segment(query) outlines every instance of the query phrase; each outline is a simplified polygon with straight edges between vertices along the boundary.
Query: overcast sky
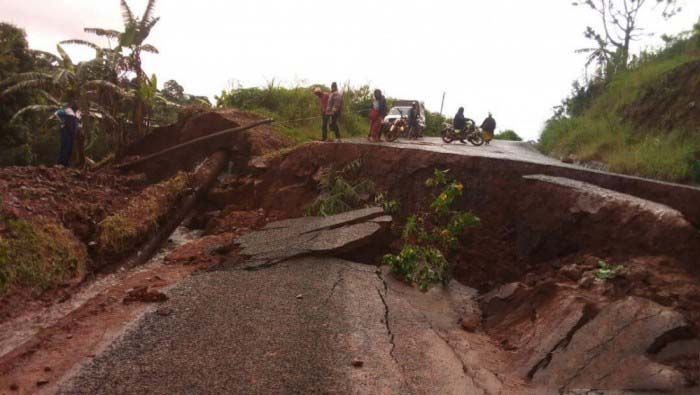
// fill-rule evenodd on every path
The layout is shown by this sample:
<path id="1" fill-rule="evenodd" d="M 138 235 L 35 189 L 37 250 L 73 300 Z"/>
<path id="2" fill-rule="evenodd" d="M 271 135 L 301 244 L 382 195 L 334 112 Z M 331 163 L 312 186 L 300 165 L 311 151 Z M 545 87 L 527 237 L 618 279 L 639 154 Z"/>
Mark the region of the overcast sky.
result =
<path id="1" fill-rule="evenodd" d="M 464 106 L 468 115 L 480 121 L 489 110 L 493 112 L 500 129 L 513 129 L 527 139 L 537 139 L 543 124 L 559 101 L 568 94 L 572 81 L 583 76 L 584 55 L 574 54 L 575 49 L 588 45 L 582 33 L 586 25 L 596 21 L 588 10 L 571 6 L 571 0 L 435 0 L 427 1 L 401 0 L 200 0 L 193 2 L 178 0 L 160 0 L 155 13 L 162 18 L 147 41 L 160 49 L 160 55 L 147 55 L 144 62 L 147 73 L 157 73 L 160 83 L 175 78 L 190 93 L 212 97 L 232 85 L 260 86 L 273 79 L 286 85 L 339 82 L 381 88 L 388 96 L 425 101 L 428 109 L 439 112 L 443 90 L 447 92 L 443 113 L 451 117 L 459 106 Z M 55 43 L 68 38 L 93 38 L 81 32 L 83 27 L 122 28 L 119 0 L 0 0 L 0 21 L 8 21 L 26 29 L 31 47 L 55 52 Z M 645 14 L 642 24 L 655 33 L 675 33 L 690 29 L 700 14 L 700 0 L 686 0 L 684 13 L 668 21 Z M 146 0 L 129 0 L 135 14 L 141 14 Z M 659 45 L 659 35 L 644 40 L 637 47 Z M 73 48 L 70 53 L 79 59 L 90 54 Z"/>

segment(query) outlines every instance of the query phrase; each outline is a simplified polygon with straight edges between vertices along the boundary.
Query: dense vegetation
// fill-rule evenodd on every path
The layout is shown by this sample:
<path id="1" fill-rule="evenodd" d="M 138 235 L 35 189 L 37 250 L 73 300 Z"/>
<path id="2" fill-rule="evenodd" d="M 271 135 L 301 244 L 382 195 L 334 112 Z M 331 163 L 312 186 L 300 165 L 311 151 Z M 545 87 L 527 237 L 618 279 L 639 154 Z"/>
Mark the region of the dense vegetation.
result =
<path id="1" fill-rule="evenodd" d="M 0 23 L 0 165 L 54 164 L 57 156 L 59 122 L 52 115 L 57 109 L 70 103 L 78 103 L 83 117 L 83 126 L 76 140 L 74 163 L 81 166 L 91 159 L 99 160 L 110 154 L 119 155 L 128 142 L 144 135 L 154 126 L 175 121 L 179 107 L 192 104 L 208 105 L 207 99 L 184 94 L 183 88 L 175 81 L 167 81 L 162 90 L 158 90 L 158 81 L 155 75 L 148 76 L 141 66 L 142 53 L 159 53 L 155 47 L 144 42 L 160 18 L 153 16 L 155 0 L 149 1 L 141 17 L 136 17 L 126 2 L 121 0 L 125 28 L 121 31 L 87 27 L 85 31 L 109 42 L 106 48 L 85 40 L 69 40 L 57 43 L 56 54 L 29 49 L 24 31 L 10 24 Z M 64 48 L 70 45 L 82 45 L 95 50 L 94 59 L 75 63 Z"/>
<path id="2" fill-rule="evenodd" d="M 586 84 L 574 83 L 572 94 L 556 109 L 553 117 L 548 120 L 539 142 L 542 151 L 551 155 L 570 158 L 582 162 L 602 162 L 612 171 L 678 182 L 700 182 L 700 135 L 697 130 L 700 118 L 697 113 L 700 84 L 700 23 L 694 30 L 675 37 L 664 37 L 666 45 L 658 51 L 647 51 L 629 57 L 624 64 L 615 64 L 615 58 L 601 61 L 594 77 Z"/>

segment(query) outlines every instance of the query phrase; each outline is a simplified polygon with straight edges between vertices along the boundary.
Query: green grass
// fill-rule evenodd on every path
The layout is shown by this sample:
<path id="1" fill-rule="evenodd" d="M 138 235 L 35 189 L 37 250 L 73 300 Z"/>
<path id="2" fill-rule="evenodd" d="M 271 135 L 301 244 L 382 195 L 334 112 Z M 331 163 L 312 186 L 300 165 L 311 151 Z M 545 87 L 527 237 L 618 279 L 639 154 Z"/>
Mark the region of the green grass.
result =
<path id="1" fill-rule="evenodd" d="M 61 226 L 41 218 L 34 218 L 30 220 L 20 219 L 8 219 L 0 218 L 4 230 L 0 235 L 0 296 L 13 288 L 29 288 L 39 292 L 44 291 L 56 285 L 60 282 L 83 274 L 86 266 L 87 254 L 85 247 L 71 232 Z"/>
<path id="2" fill-rule="evenodd" d="M 321 130 L 322 126 L 321 112 L 318 99 L 311 90 L 316 86 L 286 88 L 270 83 L 266 88 L 238 88 L 223 92 L 217 99 L 217 108 L 225 108 L 230 107 L 244 109 L 276 120 L 275 127 L 280 133 L 289 137 L 298 143 L 321 139 L 322 134 Z M 343 114 L 339 123 L 341 138 L 364 136 L 368 134 L 369 124 L 366 111 L 369 107 L 368 88 L 348 89 L 344 90 Z M 334 134 L 329 131 L 329 138 Z M 327 92 L 328 88 L 322 87 Z"/>
<path id="3" fill-rule="evenodd" d="M 675 182 L 700 182 L 700 135 L 694 130 L 663 130 L 653 127 L 637 128 L 622 116 L 623 110 L 640 98 L 647 88 L 658 85 L 668 73 L 688 62 L 698 60 L 697 54 L 688 52 L 671 57 L 667 56 L 653 57 L 647 62 L 633 69 L 617 74 L 608 82 L 601 94 L 594 98 L 590 106 L 580 116 L 553 118 L 548 121 L 539 141 L 539 150 L 556 157 L 575 156 L 578 161 L 598 161 L 607 164 L 611 171 Z M 656 88 L 655 93 L 663 94 L 664 90 Z"/>
<path id="4" fill-rule="evenodd" d="M 180 173 L 170 179 L 149 187 L 128 202 L 127 207 L 111 215 L 100 222 L 98 231 L 97 248 L 98 254 L 102 256 L 120 257 L 140 243 L 150 234 L 158 229 L 158 225 L 162 221 L 192 182 L 191 174 Z"/>

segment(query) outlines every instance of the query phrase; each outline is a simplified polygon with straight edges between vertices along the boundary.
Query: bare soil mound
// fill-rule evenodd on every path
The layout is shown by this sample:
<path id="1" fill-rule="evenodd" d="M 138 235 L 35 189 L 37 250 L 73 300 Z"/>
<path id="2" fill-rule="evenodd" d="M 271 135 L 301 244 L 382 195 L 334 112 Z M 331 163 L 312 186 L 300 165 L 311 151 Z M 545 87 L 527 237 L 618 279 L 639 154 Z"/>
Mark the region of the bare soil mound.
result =
<path id="1" fill-rule="evenodd" d="M 178 171 L 190 171 L 204 159 L 221 148 L 233 150 L 232 160 L 235 166 L 243 167 L 251 157 L 264 155 L 292 145 L 292 141 L 275 132 L 269 125 L 262 125 L 246 131 L 202 142 L 183 148 L 172 154 L 157 158 L 135 167 L 131 170 L 145 173 L 153 182 L 173 176 Z M 157 152 L 182 143 L 228 129 L 234 128 L 264 119 L 258 115 L 234 109 L 228 109 L 223 111 L 205 111 L 187 115 L 174 124 L 154 129 L 148 136 L 131 144 L 126 151 L 127 156 L 126 161 Z"/>

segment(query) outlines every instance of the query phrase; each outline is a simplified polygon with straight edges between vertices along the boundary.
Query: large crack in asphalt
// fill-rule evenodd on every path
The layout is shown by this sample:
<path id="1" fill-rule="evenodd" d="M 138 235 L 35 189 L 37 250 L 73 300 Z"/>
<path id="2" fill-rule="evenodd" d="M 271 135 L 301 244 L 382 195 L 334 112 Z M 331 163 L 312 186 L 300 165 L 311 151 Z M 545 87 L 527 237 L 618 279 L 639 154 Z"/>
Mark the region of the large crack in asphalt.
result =
<path id="1" fill-rule="evenodd" d="M 383 291 L 377 288 L 377 292 L 382 303 L 384 307 L 384 322 L 387 333 L 391 347 L 389 352 L 391 357 L 398 366 L 401 367 L 399 363 L 394 354 L 395 348 L 396 347 L 394 339 L 395 337 L 390 324 L 390 311 L 389 306 L 387 302 L 388 292 L 388 286 L 386 282 L 379 271 L 376 274 L 379 280 L 383 286 Z"/>
<path id="2" fill-rule="evenodd" d="M 482 394 L 490 394 L 487 390 L 478 384 L 476 380 L 475 374 L 472 369 L 464 360 L 449 340 L 437 329 L 433 326 L 426 314 L 420 312 L 420 313 L 428 327 L 450 350 L 455 358 L 461 365 L 465 378 L 469 380 L 474 388 L 481 390 Z M 495 372 L 489 371 L 498 380 L 502 385 L 502 380 Z M 419 311 L 416 307 L 412 305 L 409 300 L 409 305 L 417 311 Z M 476 368 L 476 371 L 484 370 L 480 368 Z"/>

